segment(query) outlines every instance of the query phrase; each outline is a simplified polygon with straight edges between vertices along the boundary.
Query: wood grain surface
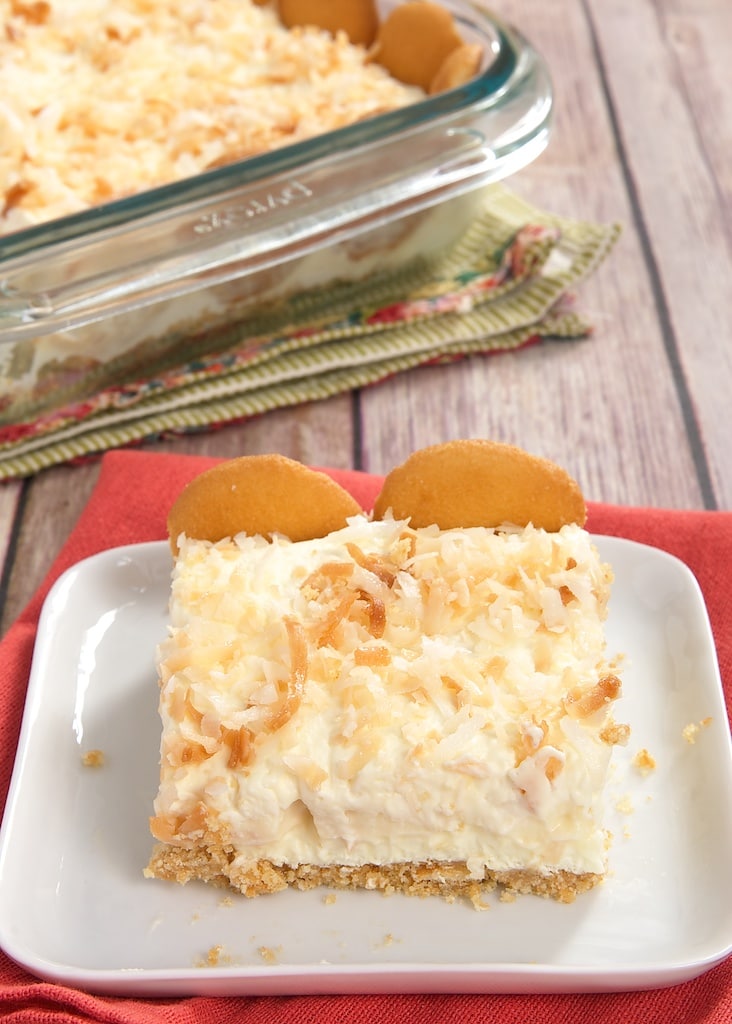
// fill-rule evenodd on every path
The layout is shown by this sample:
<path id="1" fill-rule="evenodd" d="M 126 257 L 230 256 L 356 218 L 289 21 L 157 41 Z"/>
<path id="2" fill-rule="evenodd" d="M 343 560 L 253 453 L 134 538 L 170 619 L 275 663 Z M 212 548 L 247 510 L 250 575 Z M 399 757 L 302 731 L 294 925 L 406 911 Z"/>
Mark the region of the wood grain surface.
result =
<path id="1" fill-rule="evenodd" d="M 726 0 L 565 0 L 559 5 L 540 0 L 497 0 L 493 8 L 527 35 L 549 64 L 555 91 L 555 122 L 549 148 L 535 163 L 509 181 L 511 188 L 534 204 L 572 218 L 621 223 L 624 232 L 609 258 L 580 288 L 580 307 L 596 324 L 588 340 L 548 342 L 521 351 L 406 372 L 361 392 L 266 415 L 240 425 L 151 445 L 156 449 L 227 456 L 275 450 L 311 464 L 385 472 L 418 447 L 451 438 L 481 436 L 507 440 L 560 462 L 577 478 L 588 499 L 645 507 L 732 509 L 732 174 L 732 5 Z M 98 476 L 98 463 L 47 470 L 29 481 L 0 484 L 0 633 L 7 629 L 41 581 L 88 498 Z"/>

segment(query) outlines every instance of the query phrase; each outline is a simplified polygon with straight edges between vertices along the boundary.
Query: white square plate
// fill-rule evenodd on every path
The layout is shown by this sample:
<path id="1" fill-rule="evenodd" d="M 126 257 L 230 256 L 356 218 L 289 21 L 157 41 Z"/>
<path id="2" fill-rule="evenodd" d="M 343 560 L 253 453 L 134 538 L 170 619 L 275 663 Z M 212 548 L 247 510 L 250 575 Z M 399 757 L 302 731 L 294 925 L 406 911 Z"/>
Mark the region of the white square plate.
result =
<path id="1" fill-rule="evenodd" d="M 627 540 L 600 537 L 596 542 L 617 575 L 608 624 L 609 649 L 628 653 L 617 717 L 633 727 L 630 745 L 615 752 L 608 804 L 609 826 L 614 833 L 609 876 L 602 886 L 567 906 L 529 896 L 505 904 L 493 896 L 485 913 L 459 903 L 360 892 L 287 892 L 251 900 L 196 883 L 183 887 L 142 877 L 151 847 L 148 820 L 158 781 L 159 732 L 153 650 L 165 631 L 171 555 L 165 542 L 119 548 L 99 554 L 70 569 L 55 585 L 42 612 L 13 780 L 0 839 L 0 946 L 34 974 L 98 992 L 148 995 L 361 992 L 522 992 L 605 991 L 662 986 L 690 979 L 722 960 L 732 951 L 732 908 L 728 896 L 732 854 L 732 758 L 729 729 L 711 632 L 699 588 L 687 567 L 666 553 Z M 633 766 L 634 754 L 646 747 L 658 764 L 645 776 Z M 82 755 L 92 749 L 104 751 L 103 766 L 84 767 Z M 686 726 L 706 722 L 692 738 Z"/>

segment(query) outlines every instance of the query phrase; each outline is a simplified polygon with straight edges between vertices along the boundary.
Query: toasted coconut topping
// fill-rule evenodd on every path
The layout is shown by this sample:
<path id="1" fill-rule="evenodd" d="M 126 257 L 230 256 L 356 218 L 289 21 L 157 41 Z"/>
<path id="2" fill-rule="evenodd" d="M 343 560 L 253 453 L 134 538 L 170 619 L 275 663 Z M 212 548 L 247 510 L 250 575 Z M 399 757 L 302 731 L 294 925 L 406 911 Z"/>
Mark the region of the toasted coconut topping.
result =
<path id="1" fill-rule="evenodd" d="M 354 661 L 357 666 L 384 666 L 390 664 L 392 659 L 391 653 L 387 647 L 381 646 L 367 646 L 356 648 L 354 654 Z"/>
<path id="2" fill-rule="evenodd" d="M 283 702 L 269 722 L 269 730 L 274 731 L 279 729 L 289 721 L 301 703 L 308 672 L 308 648 L 305 632 L 302 625 L 290 616 L 286 616 L 284 620 L 290 654 L 290 673 L 286 695 Z"/>
<path id="3" fill-rule="evenodd" d="M 253 753 L 252 744 L 252 732 L 244 726 L 237 729 L 222 728 L 222 738 L 224 743 L 230 751 L 226 766 L 231 770 L 235 770 L 248 764 Z"/>
<path id="4" fill-rule="evenodd" d="M 396 577 L 396 567 L 388 563 L 386 559 L 380 556 L 367 556 L 355 543 L 348 543 L 346 548 L 356 564 L 360 566 L 376 576 L 389 587 L 393 587 Z"/>
<path id="5" fill-rule="evenodd" d="M 609 675 L 602 678 L 590 690 L 584 690 L 580 687 L 573 687 L 567 695 L 565 705 L 569 714 L 576 718 L 584 718 L 588 717 L 618 698 L 621 690 L 620 680 L 615 675 Z"/>
<path id="6" fill-rule="evenodd" d="M 344 33 L 334 34 L 309 26 L 286 29 L 278 19 L 274 5 L 261 6 L 246 0 L 192 1 L 183 6 L 170 0 L 119 0 L 111 5 L 89 0 L 0 1 L 4 32 L 0 37 L 0 233 L 45 221 L 296 142 L 422 98 L 425 92 L 395 80 L 381 65 L 367 62 L 365 47 L 351 44 Z"/>

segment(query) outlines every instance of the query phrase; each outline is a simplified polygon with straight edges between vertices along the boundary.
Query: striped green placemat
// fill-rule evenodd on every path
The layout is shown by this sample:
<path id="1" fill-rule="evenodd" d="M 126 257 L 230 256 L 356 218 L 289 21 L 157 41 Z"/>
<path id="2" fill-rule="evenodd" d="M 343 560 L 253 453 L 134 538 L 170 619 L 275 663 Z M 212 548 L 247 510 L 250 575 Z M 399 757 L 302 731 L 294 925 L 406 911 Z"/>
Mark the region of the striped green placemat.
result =
<path id="1" fill-rule="evenodd" d="M 79 407 L 71 406 L 24 428 L 21 437 L 0 429 L 0 480 L 31 475 L 45 468 L 165 434 L 198 430 L 374 384 L 405 369 L 470 355 L 511 350 L 546 337 L 579 338 L 589 334 L 593 326 L 568 303 L 567 295 L 607 256 L 619 234 L 618 226 L 566 220 L 537 209 L 502 186 L 495 186 L 480 218 L 451 250 L 409 274 L 302 295 L 273 313 L 233 324 L 221 337 L 221 350 L 156 377 L 103 391 Z"/>

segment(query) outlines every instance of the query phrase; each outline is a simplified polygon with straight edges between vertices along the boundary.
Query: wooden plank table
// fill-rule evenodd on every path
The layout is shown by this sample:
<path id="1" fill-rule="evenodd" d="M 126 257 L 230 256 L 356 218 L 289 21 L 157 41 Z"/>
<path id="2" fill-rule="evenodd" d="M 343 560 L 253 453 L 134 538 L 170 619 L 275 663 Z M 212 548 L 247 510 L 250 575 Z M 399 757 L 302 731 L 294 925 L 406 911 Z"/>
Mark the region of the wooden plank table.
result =
<path id="1" fill-rule="evenodd" d="M 154 445 L 157 449 L 231 455 L 275 450 L 308 463 L 385 472 L 418 447 L 450 438 L 478 436 L 507 440 L 562 463 L 577 478 L 589 500 L 673 508 L 732 508 L 732 435 L 729 410 L 732 391 L 732 149 L 732 6 L 725 0 L 566 0 L 560 6 L 540 0 L 495 0 L 498 13 L 523 30 L 548 61 L 555 85 L 555 127 L 549 147 L 537 162 L 511 180 L 510 187 L 536 205 L 573 218 L 623 223 L 623 236 L 607 262 L 581 288 L 581 307 L 597 325 L 593 338 L 577 342 L 545 343 L 519 352 L 412 371 L 361 392 L 266 415 L 245 424 Z M 76 520 L 97 478 L 99 463 L 48 470 L 30 480 L 0 485 L 0 633 L 4 632 L 36 588 Z"/>

